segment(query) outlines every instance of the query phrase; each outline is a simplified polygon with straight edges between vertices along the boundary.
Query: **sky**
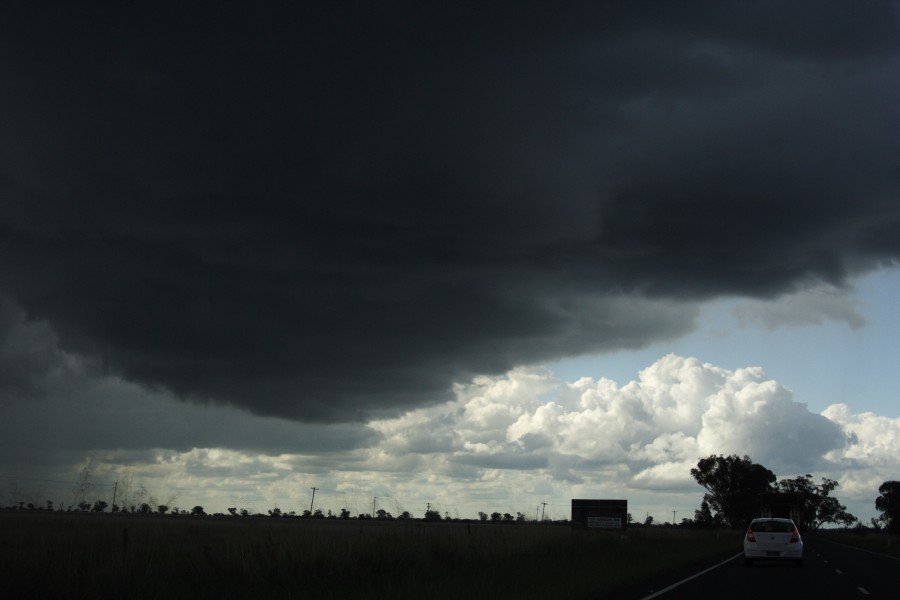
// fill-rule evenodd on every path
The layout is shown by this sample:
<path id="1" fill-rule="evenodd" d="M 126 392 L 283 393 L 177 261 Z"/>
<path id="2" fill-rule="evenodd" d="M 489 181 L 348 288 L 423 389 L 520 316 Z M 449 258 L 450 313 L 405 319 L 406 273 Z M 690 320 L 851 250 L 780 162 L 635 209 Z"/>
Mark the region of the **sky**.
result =
<path id="1" fill-rule="evenodd" d="M 900 478 L 900 384 L 896 306 L 900 290 L 900 8 L 896 2 L 791 2 L 423 3 L 373 2 L 91 6 L 32 3 L 0 11 L 0 268 L 0 500 L 69 505 L 78 475 L 90 464 L 91 492 L 189 507 L 303 510 L 313 501 L 322 509 L 422 514 L 428 504 L 452 516 L 545 510 L 549 518 L 567 518 L 571 498 L 627 498 L 633 514 L 668 520 L 692 516 L 704 493 L 688 473 L 701 456 L 745 453 L 783 478 L 806 473 L 839 480 L 838 498 L 868 523 L 881 481 Z"/>

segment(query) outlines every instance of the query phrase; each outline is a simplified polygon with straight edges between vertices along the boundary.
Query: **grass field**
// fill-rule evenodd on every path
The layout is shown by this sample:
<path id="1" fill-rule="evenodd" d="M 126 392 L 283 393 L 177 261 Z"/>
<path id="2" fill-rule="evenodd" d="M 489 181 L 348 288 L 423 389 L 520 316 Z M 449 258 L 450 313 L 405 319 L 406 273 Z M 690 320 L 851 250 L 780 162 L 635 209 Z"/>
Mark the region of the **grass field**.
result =
<path id="1" fill-rule="evenodd" d="M 900 558 L 900 537 L 896 536 L 889 536 L 885 531 L 875 531 L 869 530 L 862 532 L 858 532 L 851 530 L 832 531 L 825 530 L 815 533 L 823 539 L 831 540 L 865 549 L 871 551 L 886 554 Z"/>
<path id="2" fill-rule="evenodd" d="M 727 532 L 678 530 L 659 527 L 630 530 L 626 533 L 578 530 L 552 525 L 301 520 L 297 519 L 130 516 L 36 512 L 0 512 L 0 575 L 7 589 L 18 589 L 21 598 L 172 598 L 416 598 L 597 598 L 655 577 L 740 549 L 740 537 Z"/>

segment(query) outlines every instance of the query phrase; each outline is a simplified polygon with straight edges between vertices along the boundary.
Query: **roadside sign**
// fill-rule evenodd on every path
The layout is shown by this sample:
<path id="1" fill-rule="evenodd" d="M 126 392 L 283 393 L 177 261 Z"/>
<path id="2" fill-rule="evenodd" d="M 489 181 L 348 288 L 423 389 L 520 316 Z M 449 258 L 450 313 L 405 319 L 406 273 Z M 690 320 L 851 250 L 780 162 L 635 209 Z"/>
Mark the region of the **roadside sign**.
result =
<path id="1" fill-rule="evenodd" d="M 572 499 L 572 527 L 596 529 L 625 529 L 627 525 L 627 500 L 621 499 Z"/>

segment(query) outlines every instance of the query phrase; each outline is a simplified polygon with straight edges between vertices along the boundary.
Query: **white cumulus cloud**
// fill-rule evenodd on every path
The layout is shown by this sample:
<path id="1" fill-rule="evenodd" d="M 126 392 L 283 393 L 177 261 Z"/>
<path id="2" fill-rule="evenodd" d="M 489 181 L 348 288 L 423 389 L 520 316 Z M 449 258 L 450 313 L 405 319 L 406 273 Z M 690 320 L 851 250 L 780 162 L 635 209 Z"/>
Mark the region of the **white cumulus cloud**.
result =
<path id="1" fill-rule="evenodd" d="M 639 373 L 639 378 L 620 387 L 613 380 L 584 378 L 572 383 L 557 381 L 549 371 L 518 369 L 502 377 L 480 378 L 468 386 L 457 386 L 457 399 L 445 405 L 415 411 L 396 419 L 374 422 L 372 426 L 385 435 L 381 449 L 397 448 L 397 441 L 421 436 L 427 430 L 429 439 L 453 441 L 448 458 L 452 461 L 491 468 L 536 469 L 551 479 L 598 481 L 611 469 L 635 487 L 683 489 L 696 485 L 688 472 L 700 457 L 712 454 L 745 454 L 776 471 L 813 470 L 826 462 L 825 455 L 843 448 L 847 438 L 840 424 L 825 416 L 809 412 L 805 404 L 796 402 L 790 389 L 768 378 L 760 367 L 731 371 L 692 359 L 669 354 Z M 404 453 L 412 449 L 403 444 Z"/>

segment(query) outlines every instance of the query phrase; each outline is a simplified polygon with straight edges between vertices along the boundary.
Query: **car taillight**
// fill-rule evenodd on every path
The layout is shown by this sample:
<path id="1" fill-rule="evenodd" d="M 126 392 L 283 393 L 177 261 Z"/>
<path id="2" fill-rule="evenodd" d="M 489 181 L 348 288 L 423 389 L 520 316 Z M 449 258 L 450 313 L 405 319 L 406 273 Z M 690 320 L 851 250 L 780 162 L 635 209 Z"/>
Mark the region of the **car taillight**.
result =
<path id="1" fill-rule="evenodd" d="M 756 542 L 755 536 L 753 531 L 752 528 L 748 530 L 746 536 L 747 541 L 754 542 Z"/>
<path id="2" fill-rule="evenodd" d="M 790 543 L 798 543 L 800 540 L 799 531 L 795 528 L 794 528 L 791 539 L 790 538 Z"/>

